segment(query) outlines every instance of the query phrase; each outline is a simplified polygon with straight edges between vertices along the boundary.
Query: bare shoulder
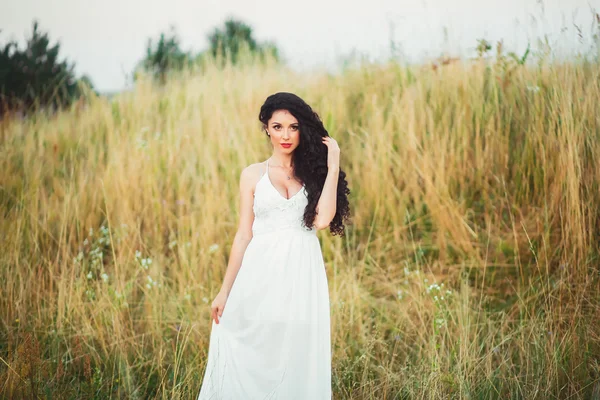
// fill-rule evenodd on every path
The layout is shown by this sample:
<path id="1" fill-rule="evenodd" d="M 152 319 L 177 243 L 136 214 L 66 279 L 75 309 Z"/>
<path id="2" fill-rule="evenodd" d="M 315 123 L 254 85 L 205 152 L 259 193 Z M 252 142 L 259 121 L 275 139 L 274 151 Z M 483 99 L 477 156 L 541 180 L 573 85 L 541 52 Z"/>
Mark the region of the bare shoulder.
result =
<path id="1" fill-rule="evenodd" d="M 247 166 L 242 170 L 240 178 L 240 185 L 247 188 L 251 188 L 253 193 L 255 187 L 263 173 L 265 172 L 266 164 L 265 162 L 257 162 L 259 163 L 254 163 Z"/>

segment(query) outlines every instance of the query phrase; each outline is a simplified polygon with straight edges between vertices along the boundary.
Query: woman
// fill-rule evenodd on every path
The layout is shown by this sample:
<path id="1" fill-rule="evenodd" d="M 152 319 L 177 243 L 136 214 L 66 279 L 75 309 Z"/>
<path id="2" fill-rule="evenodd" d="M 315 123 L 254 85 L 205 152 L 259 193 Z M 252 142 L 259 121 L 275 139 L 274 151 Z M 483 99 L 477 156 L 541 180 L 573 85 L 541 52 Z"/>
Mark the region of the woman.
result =
<path id="1" fill-rule="evenodd" d="M 330 137 L 318 115 L 297 95 L 282 92 L 269 96 L 261 108 L 259 118 L 273 147 L 273 154 L 265 162 L 249 165 L 240 174 L 240 218 L 222 288 L 212 303 L 212 324 L 207 365 L 198 399 L 289 399 L 315 400 L 331 398 L 330 310 L 326 272 L 316 231 L 329 227 L 332 234 L 344 235 L 343 219 L 349 218 L 348 190 L 345 174 L 339 167 L 340 151 L 336 141 Z"/>

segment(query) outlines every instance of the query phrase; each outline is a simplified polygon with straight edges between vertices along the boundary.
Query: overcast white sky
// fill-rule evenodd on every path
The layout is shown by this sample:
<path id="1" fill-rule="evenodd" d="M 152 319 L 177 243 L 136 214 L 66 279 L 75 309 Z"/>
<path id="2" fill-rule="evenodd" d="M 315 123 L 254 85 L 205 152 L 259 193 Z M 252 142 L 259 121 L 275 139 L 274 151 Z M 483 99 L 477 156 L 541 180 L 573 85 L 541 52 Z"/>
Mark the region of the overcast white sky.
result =
<path id="1" fill-rule="evenodd" d="M 0 0 L 0 45 L 11 39 L 24 43 L 25 35 L 29 36 L 34 18 L 38 19 L 42 30 L 48 32 L 52 42 L 60 41 L 62 57 L 75 62 L 77 74 L 89 74 L 96 88 L 101 91 L 121 90 L 126 86 L 126 76 L 144 55 L 147 38 L 154 38 L 174 24 L 182 40 L 182 49 L 196 52 L 207 47 L 206 35 L 230 16 L 241 19 L 251 26 L 258 40 L 271 40 L 276 43 L 290 64 L 299 68 L 332 67 L 340 57 L 355 49 L 376 59 L 389 56 L 390 24 L 395 25 L 393 35 L 410 61 L 439 56 L 444 51 L 457 55 L 470 55 L 478 37 L 493 41 L 503 39 L 510 50 L 524 51 L 528 40 L 548 34 L 551 40 L 558 40 L 566 50 L 585 46 L 578 42 L 574 21 L 582 27 L 589 47 L 593 8 L 600 13 L 600 0 L 374 0 L 364 1 L 342 0 L 305 0 L 301 1 L 253 0 L 53 0 Z M 444 41 L 444 26 L 448 33 L 448 41 Z"/>

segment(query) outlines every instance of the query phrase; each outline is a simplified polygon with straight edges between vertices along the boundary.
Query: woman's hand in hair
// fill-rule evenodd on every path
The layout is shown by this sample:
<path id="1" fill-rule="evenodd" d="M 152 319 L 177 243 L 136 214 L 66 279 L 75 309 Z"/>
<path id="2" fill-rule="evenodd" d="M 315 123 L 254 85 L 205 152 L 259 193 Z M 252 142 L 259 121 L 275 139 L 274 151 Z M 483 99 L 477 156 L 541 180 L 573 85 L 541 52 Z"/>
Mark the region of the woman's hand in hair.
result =
<path id="1" fill-rule="evenodd" d="M 339 168 L 340 164 L 340 149 L 338 145 L 337 141 L 330 136 L 326 136 L 322 138 L 322 142 L 328 147 L 328 152 L 327 165 L 329 169 Z"/>

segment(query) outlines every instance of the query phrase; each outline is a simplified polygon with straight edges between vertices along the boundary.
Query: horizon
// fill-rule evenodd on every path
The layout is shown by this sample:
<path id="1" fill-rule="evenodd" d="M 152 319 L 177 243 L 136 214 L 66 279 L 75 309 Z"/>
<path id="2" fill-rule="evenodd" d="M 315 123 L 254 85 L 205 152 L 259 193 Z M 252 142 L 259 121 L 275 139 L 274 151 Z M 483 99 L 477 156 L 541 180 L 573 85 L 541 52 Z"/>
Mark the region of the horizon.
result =
<path id="1" fill-rule="evenodd" d="M 99 92 L 106 94 L 118 93 L 131 87 L 130 77 L 135 65 L 144 56 L 148 39 L 156 40 L 161 32 L 168 32 L 171 25 L 175 27 L 183 51 L 201 52 L 208 47 L 207 35 L 232 17 L 250 25 L 257 41 L 271 41 L 276 44 L 282 57 L 291 68 L 299 70 L 323 69 L 330 70 L 337 69 L 343 59 L 354 53 L 374 62 L 390 59 L 392 40 L 398 48 L 403 61 L 410 63 L 423 63 L 443 55 L 462 58 L 472 56 L 478 39 L 485 39 L 493 44 L 502 39 L 507 50 L 522 54 L 529 43 L 535 49 L 537 39 L 548 38 L 556 55 L 571 56 L 585 51 L 592 45 L 590 27 L 594 12 L 598 12 L 600 1 L 575 0 L 566 5 L 557 0 L 549 1 L 530 0 L 523 2 L 516 0 L 477 2 L 473 0 L 461 0 L 449 6 L 438 0 L 422 1 L 417 4 L 381 0 L 368 4 L 346 4 L 339 0 L 326 2 L 308 1 L 306 7 L 289 12 L 280 8 L 275 0 L 256 2 L 206 0 L 202 2 L 179 0 L 167 3 L 156 0 L 147 1 L 133 0 L 122 2 L 108 0 L 100 4 L 81 5 L 74 0 L 62 0 L 52 5 L 36 0 L 25 0 L 7 10 L 0 9 L 1 45 L 13 39 L 22 47 L 32 30 L 33 21 L 38 20 L 40 31 L 48 33 L 52 45 L 60 42 L 60 59 L 74 63 L 76 76 L 88 75 Z M 144 18 L 130 18 L 144 9 Z M 57 12 L 70 9 L 70 14 Z M 111 24 L 114 28 L 106 31 Z"/>

